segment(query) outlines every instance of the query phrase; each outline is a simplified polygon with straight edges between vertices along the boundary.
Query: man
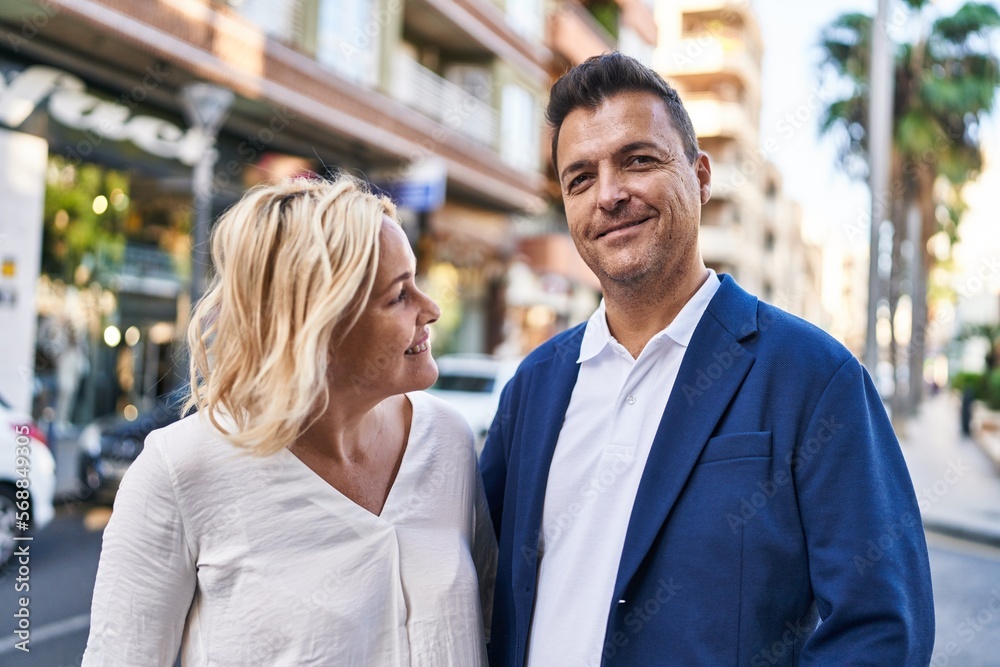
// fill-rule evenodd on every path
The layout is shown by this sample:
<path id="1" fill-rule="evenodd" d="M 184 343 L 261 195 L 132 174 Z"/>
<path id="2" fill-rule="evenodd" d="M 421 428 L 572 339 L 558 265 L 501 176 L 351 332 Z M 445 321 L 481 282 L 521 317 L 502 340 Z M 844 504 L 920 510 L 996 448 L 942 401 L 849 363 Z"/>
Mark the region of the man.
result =
<path id="1" fill-rule="evenodd" d="M 530 354 L 506 388 L 480 464 L 501 546 L 490 649 L 492 664 L 538 667 L 694 665 L 926 665 L 930 660 L 934 629 L 930 573 L 917 503 L 898 444 L 870 378 L 849 352 L 822 331 L 746 293 L 730 278 L 706 269 L 697 244 L 700 214 L 711 193 L 711 169 L 678 96 L 660 77 L 631 58 L 615 53 L 589 59 L 554 84 L 546 116 L 554 129 L 552 151 L 570 231 L 579 253 L 601 281 L 604 300 L 589 322 L 555 337 Z"/>

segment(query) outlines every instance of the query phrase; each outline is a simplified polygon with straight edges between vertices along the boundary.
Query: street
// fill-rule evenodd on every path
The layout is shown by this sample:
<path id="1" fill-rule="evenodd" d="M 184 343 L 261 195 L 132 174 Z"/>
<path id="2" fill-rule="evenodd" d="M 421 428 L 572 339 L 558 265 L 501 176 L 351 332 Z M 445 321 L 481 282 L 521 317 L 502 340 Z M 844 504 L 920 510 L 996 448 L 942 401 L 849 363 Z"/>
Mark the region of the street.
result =
<path id="1" fill-rule="evenodd" d="M 61 507 L 54 521 L 29 543 L 29 591 L 16 591 L 18 564 L 11 562 L 0 576 L 0 607 L 3 611 L 2 631 L 0 635 L 0 665 L 36 665 L 40 667 L 68 667 L 81 664 L 89 626 L 90 602 L 99 559 L 103 524 L 109 512 L 106 508 L 78 505 Z M 14 646 L 21 640 L 14 635 L 16 620 L 12 616 L 13 611 L 18 609 L 20 597 L 29 597 L 30 625 L 30 653 L 25 653 Z M 84 523 L 97 522 L 90 530 Z"/>
<path id="2" fill-rule="evenodd" d="M 0 664 L 45 667 L 68 667 L 80 664 L 87 637 L 89 608 L 101 545 L 101 529 L 108 515 L 107 508 L 82 505 L 61 509 L 55 521 L 30 544 L 30 654 L 16 649 L 15 622 L 8 611 L 18 609 L 18 598 L 26 594 L 15 592 L 16 574 L 8 568 L 0 582 L 0 609 L 4 610 L 0 634 Z M 1000 549 L 931 533 L 928 537 L 935 590 L 937 626 L 934 666 L 986 667 L 1000 665 L 996 650 L 1000 643 Z"/>
<path id="3" fill-rule="evenodd" d="M 952 538 L 931 535 L 929 541 L 936 610 L 936 635 L 933 667 L 948 665 L 959 667 L 996 667 L 1000 662 L 1000 549 L 976 545 Z"/>

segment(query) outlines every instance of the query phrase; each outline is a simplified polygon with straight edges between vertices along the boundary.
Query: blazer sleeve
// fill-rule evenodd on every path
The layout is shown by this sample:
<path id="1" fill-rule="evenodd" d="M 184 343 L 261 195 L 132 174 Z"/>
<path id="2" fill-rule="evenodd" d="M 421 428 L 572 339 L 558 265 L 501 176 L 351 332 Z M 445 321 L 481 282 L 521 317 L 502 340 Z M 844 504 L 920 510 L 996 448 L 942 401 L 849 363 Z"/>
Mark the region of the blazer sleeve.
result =
<path id="1" fill-rule="evenodd" d="M 512 387 L 517 380 L 517 375 L 502 391 L 497 412 L 488 433 L 479 461 L 479 466 L 489 507 L 495 534 L 499 538 L 501 529 L 505 490 L 507 482 L 507 467 L 511 445 L 509 427 L 513 418 L 511 393 Z"/>
<path id="2" fill-rule="evenodd" d="M 821 623 L 803 645 L 801 665 L 927 665 L 931 658 L 934 634 L 933 598 L 927 550 L 918 505 L 905 462 L 877 391 L 863 367 L 852 357 L 838 370 L 822 394 L 802 440 L 798 443 L 792 467 L 808 552 L 809 574 Z"/>
<path id="3" fill-rule="evenodd" d="M 148 437 L 143 451 L 124 476 L 116 498 L 112 518 L 105 529 L 91 612 L 91 627 L 82 666 L 172 666 L 177 656 L 196 585 L 195 561 L 190 550 L 167 464 L 155 433 Z"/>
<path id="4" fill-rule="evenodd" d="M 477 570 L 479 581 L 480 596 L 486 641 L 490 640 L 490 635 L 498 554 L 497 538 L 494 533 L 483 484 L 477 470 L 475 477 L 477 486 L 476 494 L 473 555 Z"/>

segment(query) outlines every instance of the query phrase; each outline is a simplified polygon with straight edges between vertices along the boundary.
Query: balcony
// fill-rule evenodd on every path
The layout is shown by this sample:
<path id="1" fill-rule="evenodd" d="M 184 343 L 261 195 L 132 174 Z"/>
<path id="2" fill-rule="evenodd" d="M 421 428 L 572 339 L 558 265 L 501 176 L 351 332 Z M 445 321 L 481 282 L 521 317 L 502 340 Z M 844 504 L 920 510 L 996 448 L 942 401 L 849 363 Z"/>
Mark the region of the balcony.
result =
<path id="1" fill-rule="evenodd" d="M 731 266 L 738 266 L 741 261 L 742 237 L 741 228 L 737 225 L 713 226 L 701 225 L 699 232 L 699 244 L 705 262 L 712 265 L 719 264 L 727 264 Z"/>
<path id="2" fill-rule="evenodd" d="M 499 115 L 493 107 L 439 76 L 407 56 L 401 54 L 396 57 L 393 81 L 393 96 L 423 114 L 478 143 L 494 149 L 498 146 L 499 126 Z"/>
<path id="3" fill-rule="evenodd" d="M 651 47 L 656 47 L 658 34 L 652 2 L 646 2 L 642 0 L 616 0 L 621 8 L 621 21 L 622 27 L 630 28 L 647 44 Z"/>
<path id="4" fill-rule="evenodd" d="M 728 163 L 719 163 L 712 161 L 712 199 L 730 199 L 738 196 L 742 191 L 755 187 L 753 176 L 749 176 L 741 171 L 738 166 Z"/>
<path id="5" fill-rule="evenodd" d="M 696 134 L 700 137 L 714 137 L 735 139 L 747 146 L 757 146 L 758 130 L 747 106 L 741 103 L 721 100 L 713 93 L 691 93 L 684 96 L 684 104 L 692 120 Z"/>
<path id="6" fill-rule="evenodd" d="M 738 35 L 705 32 L 698 34 L 688 34 L 683 39 L 657 54 L 659 70 L 672 77 L 692 76 L 725 75 L 737 79 L 744 88 L 754 92 L 759 91 L 761 66 L 758 54 L 751 48 L 746 40 L 740 39 Z"/>
<path id="7" fill-rule="evenodd" d="M 679 0 L 676 4 L 678 9 L 686 13 L 718 11 L 743 16 L 752 15 L 753 11 L 752 4 L 744 0 Z"/>
<path id="8" fill-rule="evenodd" d="M 592 56 L 614 50 L 616 45 L 615 39 L 597 21 L 577 0 L 562 0 L 557 10 L 550 14 L 549 22 L 550 44 L 552 49 L 572 65 L 577 65 Z"/>
<path id="9" fill-rule="evenodd" d="M 423 43 L 434 44 L 444 53 L 472 56 L 491 54 L 508 63 L 537 85 L 544 86 L 548 80 L 547 66 L 552 54 L 541 41 L 533 22 L 537 23 L 540 17 L 532 17 L 523 5 L 509 7 L 517 16 L 512 17 L 503 9 L 506 3 L 487 0 L 408 0 L 399 4 L 403 7 L 404 32 L 408 39 Z"/>

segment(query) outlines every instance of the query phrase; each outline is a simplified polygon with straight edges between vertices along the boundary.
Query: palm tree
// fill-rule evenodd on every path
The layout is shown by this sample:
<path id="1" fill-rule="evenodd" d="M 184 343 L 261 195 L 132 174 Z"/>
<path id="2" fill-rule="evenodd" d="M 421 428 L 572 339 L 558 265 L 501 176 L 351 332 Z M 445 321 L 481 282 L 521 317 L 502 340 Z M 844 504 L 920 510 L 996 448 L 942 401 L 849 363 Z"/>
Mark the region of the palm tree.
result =
<path id="1" fill-rule="evenodd" d="M 912 331 L 908 354 L 910 384 L 908 396 L 894 396 L 894 408 L 912 414 L 921 400 L 927 317 L 927 278 L 934 258 L 927 249 L 927 241 L 942 225 L 935 214 L 943 195 L 954 201 L 964 183 L 975 179 L 983 165 L 978 133 L 982 119 L 994 109 L 1000 77 L 1000 62 L 994 48 L 994 31 L 1000 24 L 1000 14 L 992 4 L 968 2 L 950 16 L 936 16 L 931 0 L 906 0 L 907 24 L 913 37 L 895 45 L 891 189 L 887 194 L 888 210 L 894 229 L 893 264 L 890 281 L 890 309 L 893 314 L 908 281 L 912 302 Z M 853 177 L 868 178 L 868 77 L 873 19 L 863 13 L 842 14 L 823 30 L 820 41 L 825 56 L 820 68 L 821 76 L 834 78 L 847 92 L 827 105 L 821 118 L 820 131 L 841 138 L 840 161 L 845 171 Z M 909 238 L 910 254 L 903 252 L 908 217 L 918 223 L 919 233 Z M 893 335 L 892 362 L 896 364 L 896 343 Z M 946 228 L 958 222 L 945 220 Z M 945 229 L 953 239 L 955 229 Z"/>

